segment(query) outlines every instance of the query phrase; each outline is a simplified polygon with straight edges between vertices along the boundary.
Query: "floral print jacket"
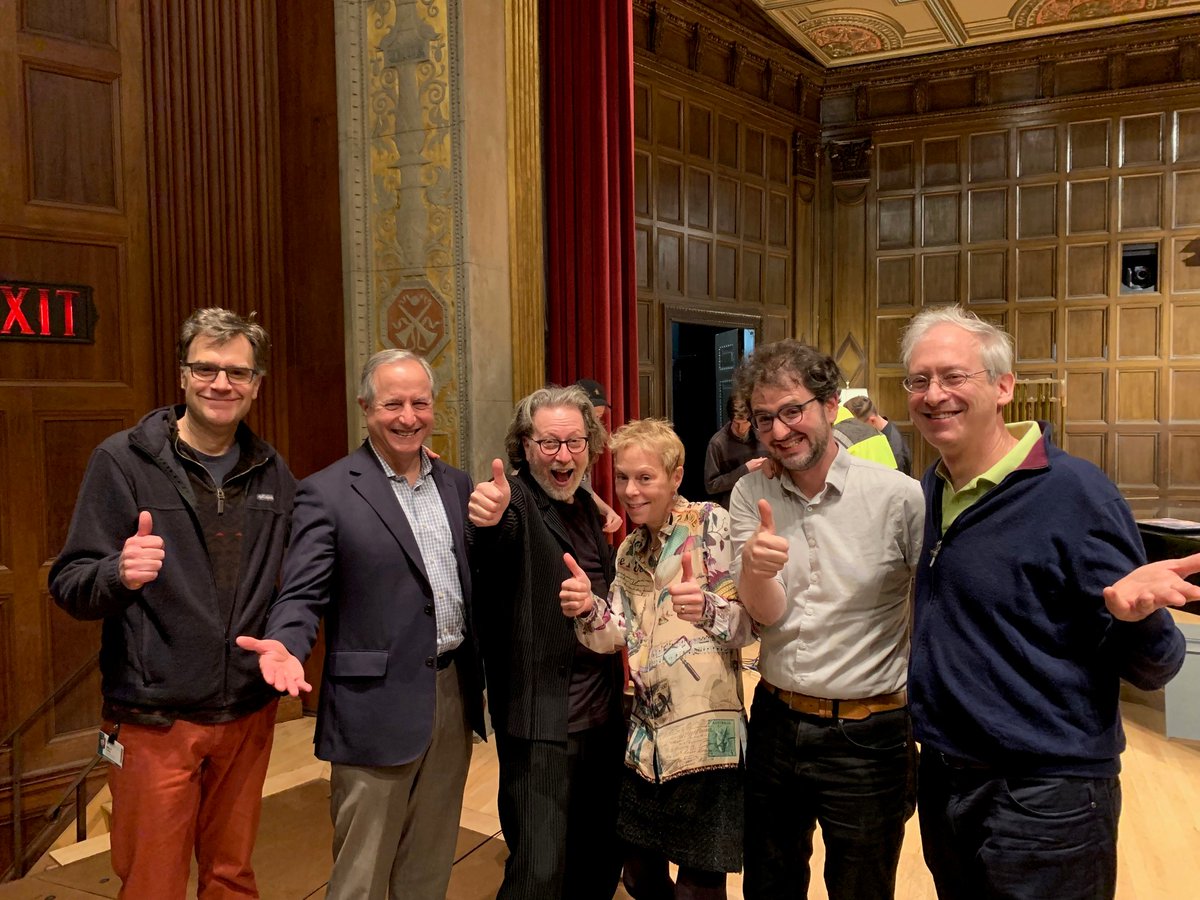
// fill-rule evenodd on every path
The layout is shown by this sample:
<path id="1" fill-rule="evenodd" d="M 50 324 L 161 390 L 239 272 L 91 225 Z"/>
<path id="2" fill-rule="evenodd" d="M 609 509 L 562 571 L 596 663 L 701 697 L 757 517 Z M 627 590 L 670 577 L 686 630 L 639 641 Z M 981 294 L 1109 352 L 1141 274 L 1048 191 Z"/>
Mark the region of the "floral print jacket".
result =
<path id="1" fill-rule="evenodd" d="M 712 503 L 690 503 L 679 496 L 658 534 L 651 535 L 646 525 L 636 529 L 622 542 L 617 554 L 617 572 L 606 601 L 598 598 L 591 614 L 575 619 L 578 638 L 586 647 L 601 653 L 627 648 L 636 698 L 628 736 L 626 763 L 649 781 L 660 782 L 692 772 L 738 766 L 745 746 L 745 722 L 739 648 L 755 641 L 753 621 L 737 598 L 736 587 L 730 575 L 731 547 L 728 511 Z M 706 612 L 700 626 L 677 618 L 667 587 L 682 580 L 682 555 L 691 554 L 693 575 L 702 583 Z"/>

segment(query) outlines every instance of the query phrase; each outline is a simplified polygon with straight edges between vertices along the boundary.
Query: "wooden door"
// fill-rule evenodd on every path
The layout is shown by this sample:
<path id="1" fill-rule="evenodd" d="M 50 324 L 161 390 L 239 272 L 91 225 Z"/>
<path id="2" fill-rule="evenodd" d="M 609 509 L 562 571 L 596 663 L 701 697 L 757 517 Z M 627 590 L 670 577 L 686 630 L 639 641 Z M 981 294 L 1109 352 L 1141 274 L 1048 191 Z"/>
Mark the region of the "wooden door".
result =
<path id="1" fill-rule="evenodd" d="M 0 449 L 0 733 L 7 733 L 96 651 L 100 626 L 71 620 L 49 601 L 46 574 L 64 539 L 82 474 L 92 449 L 107 435 L 131 425 L 153 398 L 152 310 L 149 295 L 140 0 L 0 0 L 0 241 Z M 24 769 L 36 776 L 26 787 L 26 807 L 37 805 L 39 789 L 52 790 L 55 773 L 92 754 L 95 743 L 91 728 L 99 719 L 98 674 L 92 672 L 24 737 Z M 0 758 L 0 822 L 8 823 L 8 760 Z M 30 284 L 48 286 L 49 313 L 42 319 L 33 292 L 20 293 Z M 82 332 L 94 310 L 94 332 L 88 341 L 62 342 L 63 330 Z M 73 299 L 73 321 L 66 323 L 63 285 L 86 289 Z M 9 861 L 10 843 L 0 838 L 0 869 Z"/>

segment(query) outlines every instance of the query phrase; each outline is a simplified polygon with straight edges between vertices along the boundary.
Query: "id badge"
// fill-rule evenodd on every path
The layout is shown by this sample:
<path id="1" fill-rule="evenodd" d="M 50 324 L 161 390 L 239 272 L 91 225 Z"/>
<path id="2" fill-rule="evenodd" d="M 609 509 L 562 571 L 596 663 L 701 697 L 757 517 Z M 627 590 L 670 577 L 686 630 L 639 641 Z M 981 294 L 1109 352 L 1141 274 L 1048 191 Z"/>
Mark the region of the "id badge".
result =
<path id="1" fill-rule="evenodd" d="M 111 735 L 101 729 L 98 736 L 98 754 L 119 768 L 123 767 L 124 747 L 117 739 L 119 728 L 119 724 Z"/>

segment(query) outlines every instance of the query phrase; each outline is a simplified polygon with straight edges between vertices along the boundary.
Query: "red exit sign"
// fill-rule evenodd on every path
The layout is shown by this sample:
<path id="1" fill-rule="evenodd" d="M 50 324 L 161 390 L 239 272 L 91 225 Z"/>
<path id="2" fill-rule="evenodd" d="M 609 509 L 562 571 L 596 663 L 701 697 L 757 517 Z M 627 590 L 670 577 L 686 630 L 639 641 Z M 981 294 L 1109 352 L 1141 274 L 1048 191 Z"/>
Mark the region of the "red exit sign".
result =
<path id="1" fill-rule="evenodd" d="M 93 301 L 93 290 L 90 286 L 35 283 L 0 279 L 0 340 L 18 340 L 52 342 L 93 343 L 95 323 L 98 317 Z"/>

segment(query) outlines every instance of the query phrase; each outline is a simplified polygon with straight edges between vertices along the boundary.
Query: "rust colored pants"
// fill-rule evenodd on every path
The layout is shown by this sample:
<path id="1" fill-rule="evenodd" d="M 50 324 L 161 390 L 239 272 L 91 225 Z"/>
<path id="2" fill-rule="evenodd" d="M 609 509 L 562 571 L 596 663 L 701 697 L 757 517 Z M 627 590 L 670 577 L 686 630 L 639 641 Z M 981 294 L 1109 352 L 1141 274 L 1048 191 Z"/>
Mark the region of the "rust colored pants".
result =
<path id="1" fill-rule="evenodd" d="M 198 899 L 205 900 L 233 897 L 259 897 L 250 860 L 259 824 L 262 788 L 271 751 L 277 700 L 260 710 L 229 723 L 206 725 L 178 720 L 168 728 L 123 724 L 118 737 L 125 748 L 124 768 L 110 767 L 108 781 L 113 800 L 111 852 L 113 868 L 123 882 L 120 897 L 129 900 L 182 900 L 185 896 L 193 848 L 198 864 Z"/>

